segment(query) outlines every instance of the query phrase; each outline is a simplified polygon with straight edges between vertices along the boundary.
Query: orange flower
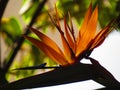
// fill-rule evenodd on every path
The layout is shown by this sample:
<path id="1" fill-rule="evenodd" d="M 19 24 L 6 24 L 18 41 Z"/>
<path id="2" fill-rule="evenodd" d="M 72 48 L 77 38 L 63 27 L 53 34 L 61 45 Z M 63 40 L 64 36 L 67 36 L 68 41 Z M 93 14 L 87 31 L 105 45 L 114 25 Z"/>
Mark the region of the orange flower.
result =
<path id="1" fill-rule="evenodd" d="M 39 40 L 38 40 L 34 38 L 27 36 L 24 37 L 34 44 L 43 51 L 43 52 L 57 63 L 63 66 L 69 65 L 78 62 L 88 54 L 89 54 L 88 52 L 92 51 L 92 50 L 100 45 L 101 45 L 105 38 L 111 31 L 110 26 L 112 25 L 110 24 L 108 25 L 104 28 L 98 33 L 96 34 L 97 21 L 98 17 L 98 7 L 97 5 L 93 12 L 92 10 L 92 4 L 90 4 L 89 9 L 88 9 L 86 14 L 82 25 L 78 35 L 79 36 L 75 37 L 74 32 L 74 31 L 71 18 L 69 13 L 70 23 L 70 27 L 66 22 L 66 18 L 64 18 L 64 25 L 65 31 L 64 33 L 60 25 L 58 14 L 58 12 L 56 8 L 55 7 L 56 13 L 56 22 L 50 15 L 51 20 L 58 30 L 61 36 L 62 43 L 64 50 L 63 52 L 54 41 L 47 36 L 37 30 L 33 28 L 29 28 L 41 39 Z M 66 35 L 66 37 L 64 36 Z M 65 35 L 64 34 L 65 32 Z"/>

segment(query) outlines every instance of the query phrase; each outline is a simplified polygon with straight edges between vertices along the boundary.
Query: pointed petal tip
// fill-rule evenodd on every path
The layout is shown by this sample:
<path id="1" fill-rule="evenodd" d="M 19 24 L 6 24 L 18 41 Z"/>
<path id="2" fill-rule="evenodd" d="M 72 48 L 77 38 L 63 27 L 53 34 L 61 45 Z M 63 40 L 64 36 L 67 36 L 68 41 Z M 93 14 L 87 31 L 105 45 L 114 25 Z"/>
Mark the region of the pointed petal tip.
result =
<path id="1" fill-rule="evenodd" d="M 94 8 L 97 9 L 98 12 L 98 5 Z"/>

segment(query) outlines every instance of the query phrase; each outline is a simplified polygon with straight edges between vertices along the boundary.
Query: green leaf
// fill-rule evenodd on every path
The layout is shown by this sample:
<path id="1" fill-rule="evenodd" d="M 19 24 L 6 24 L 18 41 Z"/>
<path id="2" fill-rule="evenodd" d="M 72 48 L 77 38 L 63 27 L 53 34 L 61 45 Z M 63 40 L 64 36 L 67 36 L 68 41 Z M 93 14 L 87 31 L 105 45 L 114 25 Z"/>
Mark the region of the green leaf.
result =
<path id="1" fill-rule="evenodd" d="M 20 11 L 21 15 L 22 14 L 23 19 L 27 25 L 28 24 L 29 24 L 35 11 L 39 4 L 40 3 L 39 0 L 24 0 L 23 5 Z M 24 10 L 24 11 L 23 12 L 23 10 Z"/>
<path id="2" fill-rule="evenodd" d="M 19 22 L 16 18 L 13 17 L 9 18 L 10 19 L 6 22 L 3 22 L 1 25 L 3 30 L 4 30 L 10 34 L 14 36 L 12 37 L 17 36 L 19 36 L 21 33 L 21 27 Z"/>
<path id="3" fill-rule="evenodd" d="M 8 45 L 9 43 L 10 45 L 11 41 L 17 40 L 15 39 L 20 36 L 22 33 L 22 28 L 19 22 L 16 18 L 12 17 L 10 18 L 3 18 L 2 20 L 1 27 L 1 31 L 5 33 L 6 37 L 5 39 Z"/>

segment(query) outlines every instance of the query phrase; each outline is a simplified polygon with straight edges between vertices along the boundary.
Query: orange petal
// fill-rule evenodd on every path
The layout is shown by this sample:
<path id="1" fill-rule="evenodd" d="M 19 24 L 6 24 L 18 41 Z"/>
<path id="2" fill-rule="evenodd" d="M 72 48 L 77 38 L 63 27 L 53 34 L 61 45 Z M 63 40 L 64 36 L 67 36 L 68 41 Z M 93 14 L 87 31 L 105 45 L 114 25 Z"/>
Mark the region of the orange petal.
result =
<path id="1" fill-rule="evenodd" d="M 76 56 L 78 56 L 83 50 L 87 49 L 88 46 L 90 42 L 94 37 L 96 30 L 97 25 L 98 11 L 98 7 L 96 7 L 92 14 L 92 15 L 88 23 L 88 25 L 84 33 L 81 38 L 81 39 L 78 44 L 76 51 Z"/>
<path id="2" fill-rule="evenodd" d="M 64 66 L 64 65 L 68 65 L 69 64 L 63 55 L 62 55 L 57 52 L 52 48 L 47 45 L 43 42 L 33 38 L 32 37 L 24 36 L 24 37 L 30 41 L 36 46 L 41 49 L 44 53 L 52 59 L 57 63 Z"/>
<path id="3" fill-rule="evenodd" d="M 69 29 L 72 35 L 74 42 L 75 42 L 74 30 L 72 21 L 69 11 L 68 13 L 70 21 L 70 23 L 71 29 Z"/>
<path id="4" fill-rule="evenodd" d="M 71 51 L 73 50 L 70 50 L 70 47 L 65 37 L 64 36 L 64 32 L 61 30 L 60 25 L 57 25 L 54 20 L 53 20 L 51 16 L 50 17 L 51 19 L 54 25 L 55 25 L 61 36 L 63 46 L 64 52 L 65 57 L 66 55 L 67 61 L 68 59 L 70 63 L 71 61 L 70 57 L 71 59 Z"/>
<path id="5" fill-rule="evenodd" d="M 55 42 L 47 36 L 42 33 L 39 31 L 31 27 L 30 26 L 30 30 L 34 32 L 42 41 L 43 42 L 47 45 L 54 49 L 56 51 L 60 54 L 64 54 L 62 52 Z"/>
<path id="6" fill-rule="evenodd" d="M 96 35 L 93 41 L 93 43 L 91 47 L 91 49 L 93 49 L 97 47 L 102 44 L 106 37 L 107 35 L 108 37 L 108 34 L 112 31 L 110 27 L 111 23 L 109 24 Z"/>
<path id="7" fill-rule="evenodd" d="M 71 59 L 72 57 L 72 51 L 67 41 L 64 36 L 64 34 L 61 34 L 62 44 L 63 45 L 64 53 L 69 63 L 74 62 L 70 60 L 73 60 Z"/>
<path id="8" fill-rule="evenodd" d="M 63 34 L 63 31 L 61 29 L 59 21 L 57 21 L 57 24 L 56 22 L 49 13 L 48 14 L 52 22 L 58 30 L 59 32 Z M 58 18 L 58 16 L 56 16 Z M 58 19 L 58 20 L 60 20 Z"/>
<path id="9" fill-rule="evenodd" d="M 80 30 L 77 38 L 77 43 L 79 43 L 81 37 L 85 32 L 86 29 L 91 16 L 92 12 L 92 3 L 91 3 L 87 11 L 83 22 Z"/>
<path id="10" fill-rule="evenodd" d="M 75 51 L 75 47 L 72 37 L 71 37 L 69 32 L 68 31 L 67 22 L 66 24 L 66 19 L 64 17 L 64 22 L 65 32 L 68 42 L 70 46 L 74 53 Z"/>
<path id="11" fill-rule="evenodd" d="M 72 54 L 71 56 L 72 51 L 65 37 L 64 38 L 64 33 L 61 29 L 59 19 L 58 12 L 56 6 L 55 7 L 56 14 L 57 24 L 55 22 L 54 24 L 58 30 L 61 36 L 63 46 L 64 52 L 65 55 L 69 63 L 74 62 L 72 61 L 71 60 Z"/>
<path id="12" fill-rule="evenodd" d="M 90 19 L 87 27 L 85 32 L 83 36 L 83 38 L 87 39 L 85 40 L 89 42 L 92 38 L 93 40 L 93 38 L 95 35 L 97 25 L 98 13 L 98 6 L 97 6 L 92 14 L 91 18 Z"/>

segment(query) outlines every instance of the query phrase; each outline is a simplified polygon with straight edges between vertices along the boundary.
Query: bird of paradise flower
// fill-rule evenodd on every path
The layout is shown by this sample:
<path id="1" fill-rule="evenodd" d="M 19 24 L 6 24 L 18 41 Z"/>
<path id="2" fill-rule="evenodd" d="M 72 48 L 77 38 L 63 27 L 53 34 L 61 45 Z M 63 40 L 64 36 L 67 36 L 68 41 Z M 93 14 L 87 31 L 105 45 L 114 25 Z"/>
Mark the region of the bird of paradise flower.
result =
<path id="1" fill-rule="evenodd" d="M 33 88 L 47 86 L 57 85 L 69 83 L 79 81 L 87 80 L 91 79 L 111 89 L 113 86 L 113 89 L 120 89 L 120 83 L 116 80 L 112 74 L 101 65 L 100 65 L 98 61 L 94 59 L 89 56 L 94 49 L 102 44 L 105 39 L 112 30 L 114 30 L 114 28 L 118 27 L 120 23 L 120 15 L 115 19 L 113 20 L 105 27 L 99 32 L 97 33 L 96 29 L 97 25 L 98 11 L 98 5 L 92 12 L 92 5 L 91 3 L 86 13 L 84 20 L 77 37 L 74 34 L 75 30 L 74 30 L 71 18 L 69 13 L 70 25 L 67 24 L 66 19 L 65 17 L 64 20 L 64 27 L 65 31 L 64 33 L 60 25 L 57 8 L 55 6 L 56 14 L 56 19 L 53 19 L 50 15 L 51 20 L 58 30 L 60 34 L 62 42 L 63 48 L 64 49 L 63 52 L 54 41 L 47 36 L 35 29 L 31 27 L 29 27 L 31 31 L 33 31 L 40 39 L 40 40 L 27 36 L 25 36 L 25 38 L 32 42 L 35 45 L 43 51 L 43 52 L 57 63 L 63 67 L 53 70 L 52 71 L 41 74 L 36 75 L 19 80 L 5 85 L 1 86 L 0 87 L 2 90 L 4 87 L 5 90 L 12 89 L 17 90 L 15 89 L 20 89 Z M 46 63 L 40 65 L 39 66 L 27 67 L 15 69 L 16 70 L 23 70 L 38 69 L 55 68 L 53 67 L 45 67 Z M 80 63 L 80 59 L 81 60 L 84 58 L 88 59 L 90 60 L 92 64 L 86 64 Z M 54 75 L 55 77 L 52 76 Z M 75 75 L 74 77 L 72 76 Z M 46 78 L 47 76 L 47 80 Z"/>
<path id="2" fill-rule="evenodd" d="M 91 3 L 86 13 L 84 20 L 80 29 L 77 38 L 74 34 L 75 30 L 74 30 L 71 18 L 69 13 L 70 25 L 67 24 L 65 16 L 64 19 L 64 26 L 65 32 L 63 32 L 62 27 L 61 29 L 58 13 L 57 9 L 55 6 L 56 15 L 56 19 L 53 19 L 50 15 L 51 20 L 59 32 L 61 37 L 63 48 L 64 50 L 62 51 L 55 42 L 46 35 L 39 31 L 31 27 L 30 26 L 30 30 L 34 32 L 40 39 L 40 40 L 27 36 L 24 37 L 33 43 L 33 44 L 39 48 L 48 56 L 57 63 L 62 66 L 65 66 L 80 62 L 81 59 L 82 61 L 82 58 L 85 58 L 90 55 L 90 54 L 93 50 L 94 49 L 102 44 L 106 37 L 113 29 L 111 29 L 111 23 L 110 23 L 99 32 L 97 33 L 96 29 L 97 25 L 98 15 L 98 5 L 92 12 L 92 5 Z"/>

